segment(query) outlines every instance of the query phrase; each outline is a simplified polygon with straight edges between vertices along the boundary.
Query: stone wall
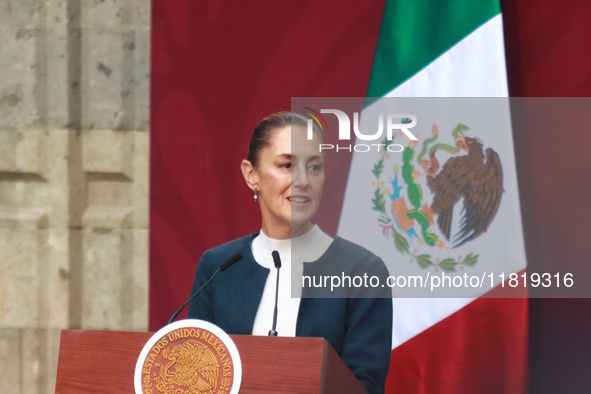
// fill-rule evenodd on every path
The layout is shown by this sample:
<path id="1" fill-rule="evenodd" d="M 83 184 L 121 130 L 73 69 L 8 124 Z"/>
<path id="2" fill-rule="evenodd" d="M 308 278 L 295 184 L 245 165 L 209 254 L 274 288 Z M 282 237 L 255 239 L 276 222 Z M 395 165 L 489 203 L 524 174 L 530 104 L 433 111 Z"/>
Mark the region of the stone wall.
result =
<path id="1" fill-rule="evenodd" d="M 149 82 L 150 0 L 0 0 L 0 372 L 0 393 L 54 393 L 60 329 L 65 328 L 147 330 L 148 244 Z"/>

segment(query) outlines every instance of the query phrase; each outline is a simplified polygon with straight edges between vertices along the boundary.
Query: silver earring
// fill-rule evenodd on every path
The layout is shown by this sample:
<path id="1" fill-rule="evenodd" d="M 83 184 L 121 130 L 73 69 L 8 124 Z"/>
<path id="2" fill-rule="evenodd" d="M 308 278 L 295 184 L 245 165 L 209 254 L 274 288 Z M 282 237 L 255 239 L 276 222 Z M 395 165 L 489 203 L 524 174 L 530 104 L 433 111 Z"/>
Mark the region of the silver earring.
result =
<path id="1" fill-rule="evenodd" d="M 254 191 L 254 201 L 257 202 L 258 200 L 258 190 L 255 186 Z"/>

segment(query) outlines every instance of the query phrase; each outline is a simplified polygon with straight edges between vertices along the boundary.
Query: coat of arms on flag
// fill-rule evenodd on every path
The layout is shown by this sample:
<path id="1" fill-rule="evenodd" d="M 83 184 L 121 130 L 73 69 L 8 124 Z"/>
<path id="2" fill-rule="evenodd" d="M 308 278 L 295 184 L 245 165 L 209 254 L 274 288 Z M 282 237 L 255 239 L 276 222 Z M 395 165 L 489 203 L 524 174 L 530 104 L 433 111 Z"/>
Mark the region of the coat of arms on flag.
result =
<path id="1" fill-rule="evenodd" d="M 371 102 L 362 111 L 355 131 L 365 136 L 356 141 L 339 141 L 343 146 L 356 148 L 352 159 L 338 234 L 354 240 L 383 258 L 393 276 L 421 275 L 425 282 L 428 274 L 457 276 L 466 273 L 480 278 L 479 285 L 459 288 L 443 288 L 427 291 L 421 287 L 393 289 L 397 297 L 479 297 L 497 285 L 507 274 L 519 271 L 525 266 L 521 235 L 518 193 L 511 135 L 510 107 L 508 98 L 401 98 L 387 97 Z M 392 119 L 397 114 L 410 114 L 414 117 L 412 132 L 417 138 L 413 140 L 406 133 L 393 131 L 390 140 L 384 131 L 379 140 L 367 141 L 368 136 L 379 136 L 382 128 L 381 119 Z M 317 108 L 353 107 L 343 99 L 321 103 L 315 102 Z M 336 129 L 329 123 L 328 133 L 336 133 Z M 411 118 L 401 120 L 411 123 Z"/>
<path id="2" fill-rule="evenodd" d="M 411 141 L 400 154 L 391 154 L 385 147 L 395 141 L 383 140 L 385 148 L 372 168 L 374 193 L 371 201 L 373 210 L 379 214 L 377 221 L 385 237 L 392 240 L 397 251 L 404 255 L 408 255 L 423 269 L 434 267 L 436 271 L 453 272 L 477 265 L 479 255 L 471 251 L 463 255 L 454 254 L 454 249 L 467 243 L 485 233 L 494 220 L 502 200 L 503 186 L 503 171 L 498 153 L 492 148 L 483 149 L 484 142 L 476 136 L 470 136 L 470 127 L 460 122 L 456 127 L 446 133 L 440 133 L 437 123 L 431 126 L 431 136 L 420 141 Z M 447 257 L 434 257 L 432 249 L 436 250 Z M 461 209 L 459 216 L 453 214 L 456 209 Z M 447 137 L 452 139 L 452 143 L 444 142 Z"/>

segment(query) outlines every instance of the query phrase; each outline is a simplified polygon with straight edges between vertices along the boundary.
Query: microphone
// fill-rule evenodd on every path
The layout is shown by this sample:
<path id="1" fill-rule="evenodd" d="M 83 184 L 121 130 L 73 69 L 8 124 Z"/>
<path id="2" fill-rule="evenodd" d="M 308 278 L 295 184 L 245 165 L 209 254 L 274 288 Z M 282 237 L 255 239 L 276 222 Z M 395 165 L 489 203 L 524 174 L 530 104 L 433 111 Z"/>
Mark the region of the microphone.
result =
<path id="1" fill-rule="evenodd" d="M 278 301 L 279 281 L 279 277 L 281 265 L 281 262 L 279 254 L 275 249 L 272 253 L 274 264 L 277 270 L 276 292 L 274 312 L 272 328 L 267 335 L 272 336 L 277 336 L 278 334 L 276 330 L 277 319 L 278 307 Z"/>
<path id="2" fill-rule="evenodd" d="M 237 262 L 243 258 L 242 254 L 238 253 L 232 256 L 220 266 L 208 280 L 194 293 L 190 297 L 179 309 L 177 309 L 168 322 L 167 325 L 173 322 L 180 312 L 193 300 L 213 279 L 219 272 L 227 270 L 229 268 Z"/>

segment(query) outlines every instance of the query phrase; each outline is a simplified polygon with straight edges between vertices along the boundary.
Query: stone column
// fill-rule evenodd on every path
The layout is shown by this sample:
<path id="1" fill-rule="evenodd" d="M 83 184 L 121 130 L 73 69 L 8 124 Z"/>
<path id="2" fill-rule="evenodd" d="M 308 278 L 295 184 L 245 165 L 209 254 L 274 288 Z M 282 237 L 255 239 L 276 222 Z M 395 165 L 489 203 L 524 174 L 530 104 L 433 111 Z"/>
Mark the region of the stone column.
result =
<path id="1" fill-rule="evenodd" d="M 0 393 L 54 393 L 60 332 L 61 328 L 147 330 L 148 244 L 149 78 L 150 0 L 0 0 L 0 372 Z"/>

